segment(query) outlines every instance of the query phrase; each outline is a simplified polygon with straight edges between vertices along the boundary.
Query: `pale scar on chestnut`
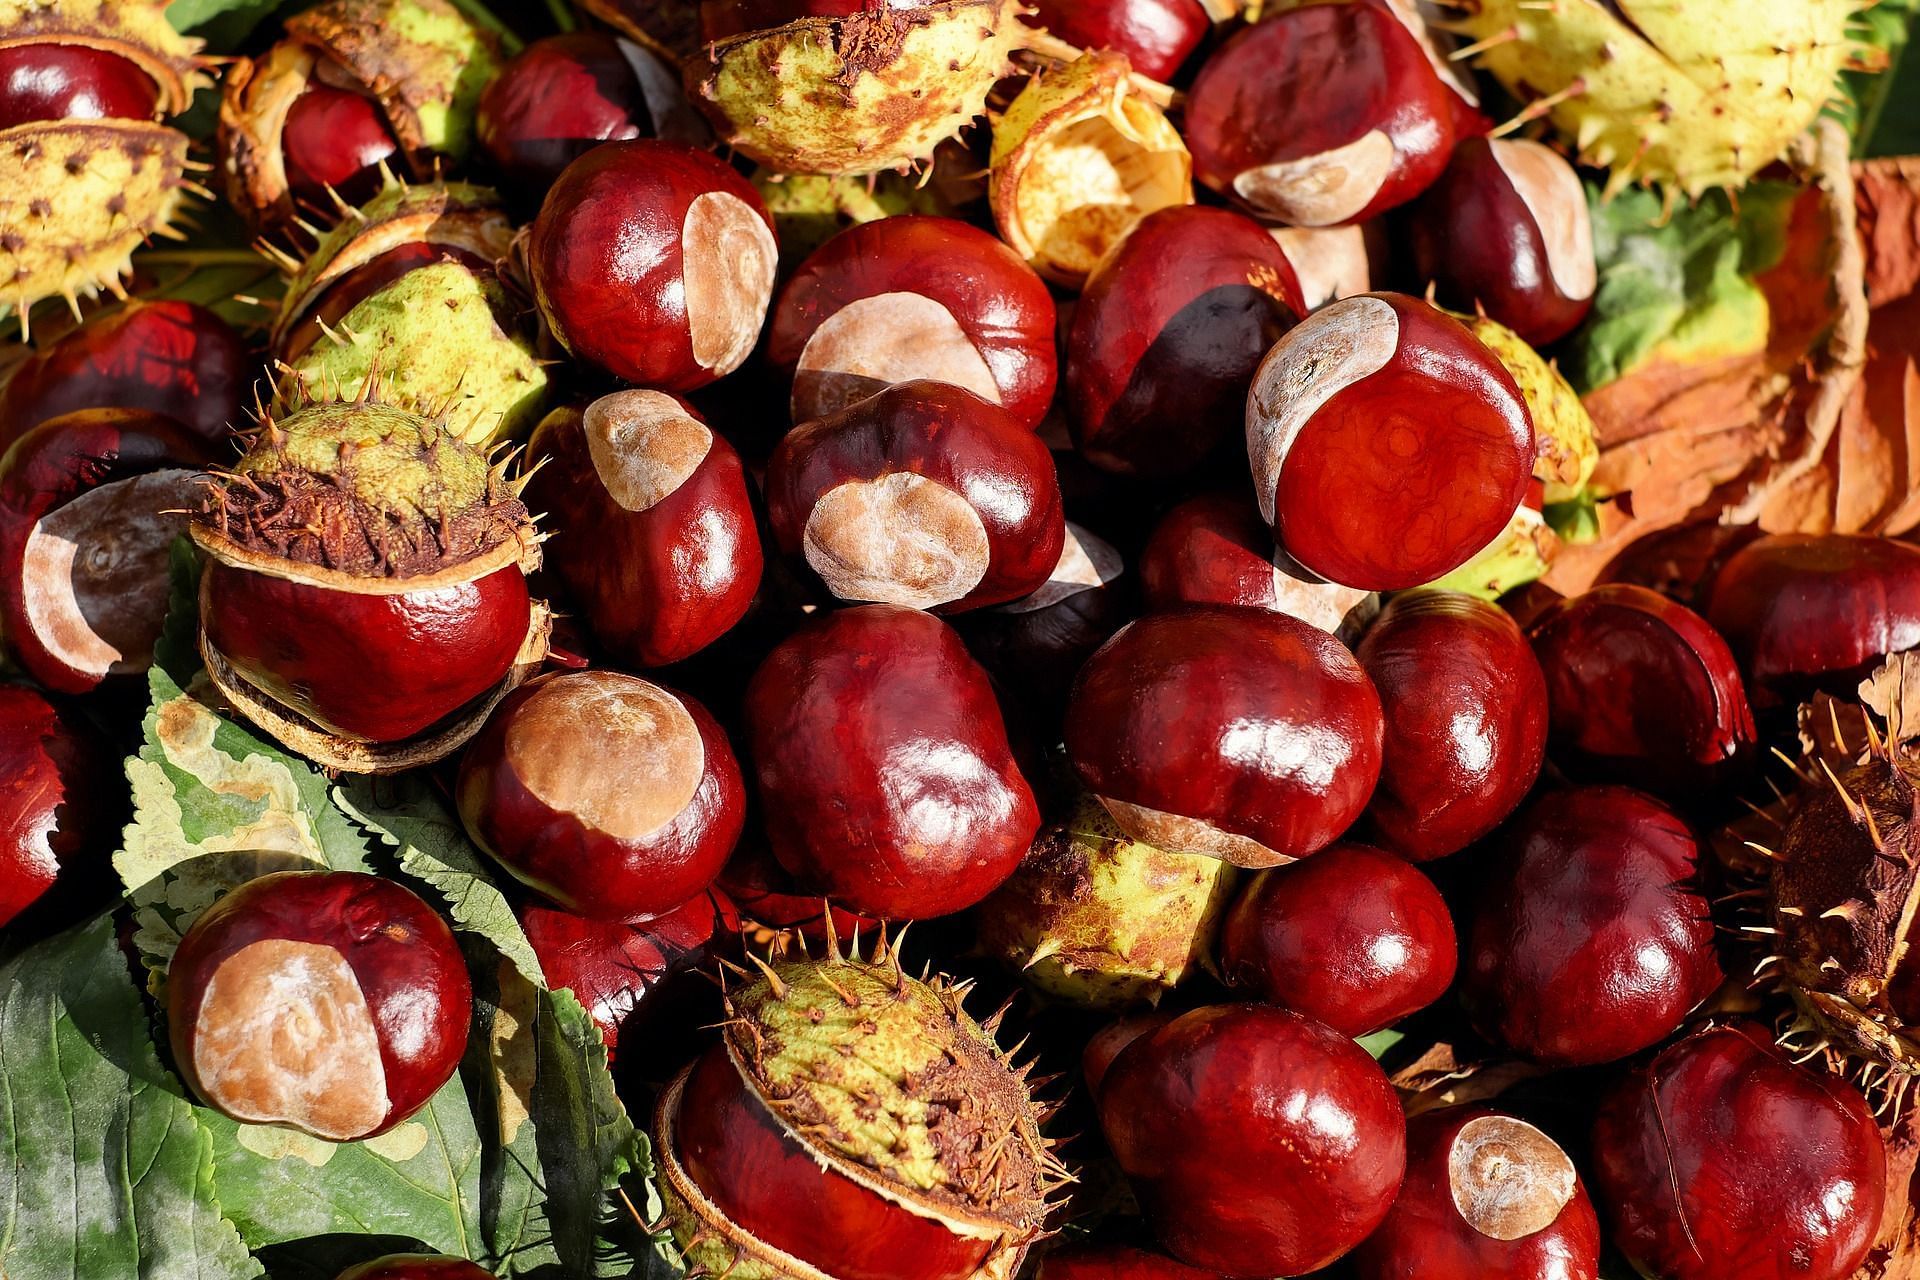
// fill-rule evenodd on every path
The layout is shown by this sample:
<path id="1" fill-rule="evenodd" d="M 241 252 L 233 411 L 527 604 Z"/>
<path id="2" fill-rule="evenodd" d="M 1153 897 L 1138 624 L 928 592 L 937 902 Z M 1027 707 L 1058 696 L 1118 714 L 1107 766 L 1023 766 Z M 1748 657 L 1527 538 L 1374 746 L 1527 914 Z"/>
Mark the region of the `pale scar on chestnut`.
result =
<path id="1" fill-rule="evenodd" d="M 710 191 L 698 196 L 689 208 L 682 230 L 685 300 L 693 357 L 702 367 L 723 375 L 736 370 L 751 352 L 772 295 L 778 256 L 774 235 L 756 211 L 744 201 L 726 192 Z"/>
<path id="2" fill-rule="evenodd" d="M 822 494 L 810 512 L 803 533 L 804 557 L 835 595 L 843 599 L 873 601 L 926 608 L 961 599 L 984 578 L 990 559 L 989 539 L 980 516 L 959 492 L 909 472 L 894 472 L 873 480 L 845 482 Z"/>
<path id="3" fill-rule="evenodd" d="M 712 431 L 690 416 L 672 397 L 657 391 L 631 390 L 607 395 L 593 402 L 584 413 L 582 427 L 592 465 L 607 493 L 623 510 L 644 512 L 673 494 L 693 475 L 712 449 Z"/>
<path id="4" fill-rule="evenodd" d="M 1464 1219 L 1484 1236 L 1501 1241 L 1514 1241 L 1550 1226 L 1573 1196 L 1576 1181 L 1574 1166 L 1561 1148 L 1536 1127 L 1509 1116 L 1482 1116 L 1466 1123 L 1455 1137 L 1448 1152 L 1448 1178 L 1453 1202 Z"/>

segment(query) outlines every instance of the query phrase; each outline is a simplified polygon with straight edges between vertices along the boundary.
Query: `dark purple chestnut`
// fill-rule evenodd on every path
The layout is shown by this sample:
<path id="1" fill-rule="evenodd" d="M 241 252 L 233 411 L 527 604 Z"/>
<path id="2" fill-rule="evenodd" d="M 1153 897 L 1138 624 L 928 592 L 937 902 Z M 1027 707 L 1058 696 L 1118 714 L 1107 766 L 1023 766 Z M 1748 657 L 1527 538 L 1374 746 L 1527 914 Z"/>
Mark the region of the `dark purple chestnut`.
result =
<path id="1" fill-rule="evenodd" d="M 1129 623 L 1088 661 L 1075 685 L 1066 720 L 1066 754 L 1081 784 L 1102 801 L 1120 827 L 1135 839 L 1169 851 L 1206 854 L 1247 867 L 1275 866 L 1312 854 L 1339 836 L 1360 814 L 1379 774 L 1382 728 L 1379 697 L 1354 657 L 1333 637 L 1291 617 L 1260 610 L 1225 606 L 1190 606 Z"/>
<path id="2" fill-rule="evenodd" d="M 1148 610 L 1163 611 L 1187 604 L 1224 604 L 1260 608 L 1292 616 L 1330 633 L 1338 633 L 1351 614 L 1358 618 L 1372 593 L 1315 578 L 1275 548 L 1270 530 L 1245 496 L 1215 493 L 1198 496 L 1171 508 L 1156 526 L 1139 561 L 1142 588 Z"/>
<path id="3" fill-rule="evenodd" d="M 1756 525 L 1729 525 L 1710 519 L 1643 534 L 1625 547 L 1608 562 L 1595 579 L 1595 585 L 1624 583 L 1652 588 L 1705 615 L 1711 586 L 1721 567 L 1744 547 L 1765 535 Z"/>
<path id="4" fill-rule="evenodd" d="M 1272 14 L 1229 39 L 1203 63 L 1187 99 L 1184 130 L 1199 181 L 1264 217 L 1298 226 L 1327 226 L 1364 220 L 1419 195 L 1443 170 L 1456 140 L 1453 92 L 1440 80 L 1420 40 L 1382 4 L 1312 4 Z"/>
<path id="5" fill-rule="evenodd" d="M 0 682 L 0 929 L 55 889 L 57 884 L 78 886 L 80 880 L 106 868 L 81 865 L 95 854 L 104 854 L 103 837 L 112 837 L 114 808 L 108 797 L 119 769 L 115 755 L 90 727 L 63 713 L 30 686 Z"/>
<path id="6" fill-rule="evenodd" d="M 1395 597 L 1363 637 L 1356 654 L 1380 694 L 1385 724 L 1385 743 L 1380 781 L 1367 812 L 1373 836 L 1404 856 L 1423 861 L 1454 853 L 1489 833 L 1515 809 L 1531 789 L 1543 763 L 1548 731 L 1548 687 L 1524 635 L 1504 610 L 1469 596 L 1455 592 L 1419 591 Z"/>
<path id="7" fill-rule="evenodd" d="M 174 1060 L 196 1096 L 220 1113 L 243 1123 L 283 1125 L 334 1142 L 358 1141 L 385 1132 L 412 1116 L 452 1077 L 466 1048 L 473 992 L 464 959 L 448 925 L 419 897 L 396 882 L 355 871 L 287 871 L 261 876 L 233 890 L 200 915 L 183 937 L 167 968 L 167 1014 Z"/>
<path id="8" fill-rule="evenodd" d="M 1587 194 L 1571 164 L 1557 152 L 1533 140 L 1474 137 L 1460 141 L 1440 178 L 1408 210 L 1405 222 L 1420 276 L 1435 284 L 1438 301 L 1452 310 L 1483 313 L 1537 347 L 1552 343 L 1575 328 L 1591 309 L 1597 278 Z"/>
<path id="9" fill-rule="evenodd" d="M 1550 710 L 1549 749 L 1557 765 L 1582 779 L 1624 781 L 1678 802 L 1726 782 L 1751 759 L 1757 732 L 1733 653 L 1712 626 L 1692 610 L 1646 587 L 1621 584 L 1599 587 L 1546 609 L 1529 627 L 1529 636 L 1545 678 Z"/>
<path id="10" fill-rule="evenodd" d="M 1407 1122 L 1407 1174 L 1385 1223 L 1355 1251 L 1351 1260 L 1359 1280 L 1596 1280 L 1601 1243 L 1597 1216 L 1572 1161 L 1553 1139 L 1528 1122 L 1483 1106 L 1460 1106 L 1427 1112 Z"/>
<path id="11" fill-rule="evenodd" d="M 1040 827 L 1032 791 L 1016 765 L 989 682 L 953 630 L 929 613 L 880 603 L 840 611 L 810 622 L 776 648 L 749 683 L 745 712 L 768 838 L 779 863 L 803 883 L 860 912 L 895 920 L 943 915 L 975 905 L 1013 873 Z"/>
<path id="12" fill-rule="evenodd" d="M 642 919 L 669 913 L 711 885 L 739 838 L 745 821 L 745 788 L 740 769 L 722 729 L 700 703 L 638 678 L 608 671 L 583 671 L 539 677 L 506 697 L 465 751 L 456 788 L 459 812 L 471 838 L 516 878 L 565 910 L 600 920 Z"/>
<path id="13" fill-rule="evenodd" d="M 888 387 L 825 418 L 801 424 L 782 440 L 768 464 L 765 483 L 771 529 L 783 553 L 801 556 L 837 598 L 955 612 L 1015 600 L 1041 588 L 1059 562 L 1065 537 L 1060 488 L 1047 445 L 1003 408 L 949 382 L 913 381 Z"/>
<path id="14" fill-rule="evenodd" d="M 1375 293 L 1343 299 L 1317 310 L 1273 347 L 1257 370 L 1246 406 L 1246 435 L 1258 503 L 1280 546 L 1310 572 L 1344 585 L 1371 590 L 1401 589 L 1432 581 L 1465 563 L 1503 530 L 1526 497 L 1537 450 L 1531 415 L 1520 389 L 1498 358 L 1463 325 L 1427 303 L 1401 294 Z M 1275 19 L 1320 12 L 1372 12 L 1361 5 L 1316 5 Z"/>
<path id="15" fill-rule="evenodd" d="M 985 231 L 951 218 L 905 214 L 858 225 L 836 235 L 808 257 L 781 292 L 769 329 L 768 359 L 792 380 L 791 411 L 795 424 L 831 415 L 890 385 L 917 379 L 951 383 L 1002 407 L 1026 429 L 1036 428 L 1052 403 L 1056 382 L 1055 307 L 1045 283 L 1011 248 Z"/>
<path id="16" fill-rule="evenodd" d="M 1203 0 L 1034 0 L 1035 15 L 1029 21 L 1054 36 L 1084 50 L 1108 49 L 1125 54 L 1133 71 L 1164 83 L 1173 81 L 1184 64 L 1212 31 L 1213 17 Z"/>
<path id="17" fill-rule="evenodd" d="M 545 566 L 559 577 L 596 638 L 617 663 L 639 667 L 663 666 L 690 657 L 720 637 L 744 616 L 761 581 L 763 556 L 746 475 L 735 448 L 678 399 L 661 392 L 634 390 L 607 395 L 581 409 L 566 407 L 549 414 L 535 431 L 528 452 L 536 467 L 524 495 L 529 505 L 546 516 Z"/>
<path id="18" fill-rule="evenodd" d="M 156 118 L 160 109 L 161 87 L 136 62 L 108 49 L 51 40 L 33 41 L 0 47 L 0 130 L 40 121 L 115 119 L 147 120 Z M 31 17 L 15 16 L 15 22 L 31 22 Z"/>
<path id="19" fill-rule="evenodd" d="M 1842 1077 L 1793 1065 L 1760 1026 L 1743 1023 L 1699 1029 L 1624 1077 L 1604 1102 L 1593 1125 L 1594 1181 L 1607 1213 L 1610 1240 L 1642 1273 L 1670 1280 L 1841 1280 L 1854 1275 L 1874 1243 L 1884 1206 L 1889 1152 L 1873 1116 L 1860 1094 Z"/>
<path id="20" fill-rule="evenodd" d="M 1228 985 L 1254 998 L 1295 1010 L 1356 1038 L 1384 1028 L 1438 1000 L 1452 983 L 1459 956 L 1452 919 L 1438 889 L 1421 871 L 1398 856 L 1367 845 L 1343 841 L 1298 864 L 1260 871 L 1241 888 L 1225 919 L 1219 941 L 1219 969 Z"/>
<path id="21" fill-rule="evenodd" d="M 1796 700 L 1817 688 L 1844 694 L 1886 655 L 1920 647 L 1920 547 L 1880 537 L 1854 534 L 1789 534 L 1764 537 L 1741 550 L 1722 566 L 1712 586 L 1707 616 L 1737 657 L 1758 705 L 1767 706 Z"/>
<path id="22" fill-rule="evenodd" d="M 468 1260 L 440 1255 L 412 1254 L 390 1255 L 351 1267 L 337 1276 L 335 1280 L 495 1280 L 494 1275 Z"/>
<path id="23" fill-rule="evenodd" d="M 544 193 L 571 162 L 603 142 L 635 139 L 655 134 L 652 106 L 642 72 L 657 78 L 657 59 L 637 44 L 594 32 L 577 32 L 538 39 L 507 61 L 479 99 L 475 133 L 505 191 Z"/>
<path id="24" fill-rule="evenodd" d="M 739 368 L 754 348 L 770 302 L 778 256 L 771 217 L 754 187 L 715 155 L 686 144 L 644 139 L 604 144 L 569 165 L 549 192 L 527 240 L 527 260 L 538 307 L 555 336 L 572 355 L 623 380 L 666 391 L 695 390 Z"/>
<path id="25" fill-rule="evenodd" d="M 1116 1057 L 1097 1096 L 1101 1125 L 1113 1154 L 1130 1178 L 1160 1244 L 1183 1263 L 1238 1277 L 1298 1275 L 1321 1268 L 1345 1254 L 1378 1227 L 1391 1207 L 1405 1168 L 1405 1123 L 1397 1094 L 1376 1062 L 1353 1041 L 1311 1018 L 1272 1006 L 1247 1004 L 1198 1008 L 1138 1038 Z"/>
<path id="26" fill-rule="evenodd" d="M 1152 476 L 1193 469 L 1237 434 L 1250 381 L 1264 356 L 1306 310 L 1295 275 L 1282 249 L 1259 224 L 1230 210 L 1182 205 L 1148 214 L 1095 268 L 1075 308 L 1066 342 L 1065 397 L 1077 450 L 1105 471 Z"/>
<path id="27" fill-rule="evenodd" d="M 1503 847 L 1478 889 L 1464 951 L 1461 997 L 1476 1025 L 1488 1038 L 1543 1065 L 1570 1066 L 1612 1062 L 1660 1041 L 1722 981 L 1708 903 L 1697 886 L 1701 851 L 1682 819 L 1658 801 L 1622 786 L 1593 786 L 1550 792 L 1522 812 L 1505 835 Z"/>
<path id="28" fill-rule="evenodd" d="M 1219 1273 L 1199 1270 L 1162 1255 L 1124 1245 L 1071 1246 L 1045 1256 L 1039 1264 L 1033 1280 L 1220 1280 Z"/>

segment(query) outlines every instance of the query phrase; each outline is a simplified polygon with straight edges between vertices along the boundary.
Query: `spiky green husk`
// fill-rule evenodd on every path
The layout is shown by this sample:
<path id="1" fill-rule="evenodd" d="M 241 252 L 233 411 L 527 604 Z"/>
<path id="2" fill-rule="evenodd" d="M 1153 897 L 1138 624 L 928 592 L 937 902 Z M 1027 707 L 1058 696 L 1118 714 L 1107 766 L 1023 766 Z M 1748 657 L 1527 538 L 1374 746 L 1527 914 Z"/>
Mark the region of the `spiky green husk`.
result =
<path id="1" fill-rule="evenodd" d="M 1599 452 L 1593 423 L 1575 391 L 1557 369 L 1514 331 L 1483 316 L 1461 314 L 1457 316 L 1492 352 L 1518 384 L 1533 419 L 1538 452 L 1533 475 L 1543 483 L 1545 504 L 1566 503 L 1583 494 L 1596 466 Z"/>
<path id="2" fill-rule="evenodd" d="M 832 177 L 808 174 L 784 175 L 763 170 L 753 175 L 753 182 L 774 218 L 783 266 L 795 266 L 836 234 L 850 227 L 904 214 L 944 214 L 952 212 L 932 186 L 923 186 L 902 175 L 882 174 L 870 177 Z"/>
<path id="3" fill-rule="evenodd" d="M 1496 538 L 1466 563 L 1425 586 L 1429 588 L 1463 592 L 1489 601 L 1544 576 L 1559 546 L 1558 540 L 1540 512 L 1523 504 Z"/>
<path id="4" fill-rule="evenodd" d="M 1859 0 L 1474 0 L 1452 28 L 1481 43 L 1478 62 L 1535 111 L 1542 111 L 1584 163 L 1610 169 L 1614 189 L 1633 181 L 1674 188 L 1694 198 L 1714 186 L 1736 187 L 1783 154 L 1832 96 L 1850 50 L 1846 26 Z"/>
<path id="5" fill-rule="evenodd" d="M 1067 822 L 1045 828 L 1015 875 L 975 910 L 980 950 L 1019 967 L 1028 984 L 1045 994 L 1086 1008 L 1112 1008 L 1156 1000 L 1210 960 L 1221 916 L 1232 893 L 1238 870 L 1217 858 L 1168 852 L 1124 836 L 1098 801 L 1085 796 Z"/>

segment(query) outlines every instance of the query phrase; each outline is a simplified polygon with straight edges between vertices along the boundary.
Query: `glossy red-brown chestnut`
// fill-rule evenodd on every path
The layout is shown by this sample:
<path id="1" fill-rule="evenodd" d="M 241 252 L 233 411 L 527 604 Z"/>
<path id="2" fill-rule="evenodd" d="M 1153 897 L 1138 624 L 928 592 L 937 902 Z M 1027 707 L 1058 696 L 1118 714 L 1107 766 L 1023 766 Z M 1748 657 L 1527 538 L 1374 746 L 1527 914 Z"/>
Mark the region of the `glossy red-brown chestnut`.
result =
<path id="1" fill-rule="evenodd" d="M 1073 1246 L 1047 1255 L 1040 1261 L 1034 1280 L 1221 1280 L 1218 1273 L 1190 1267 L 1163 1255 L 1125 1245 Z"/>
<path id="2" fill-rule="evenodd" d="M 1758 705 L 1793 701 L 1818 687 L 1843 694 L 1886 655 L 1920 646 L 1920 548 L 1881 537 L 1845 534 L 1765 536 L 1743 549 L 1722 566 L 1712 586 L 1707 616 L 1736 655 Z"/>
<path id="3" fill-rule="evenodd" d="M 233 428 L 246 424 L 245 407 L 258 368 L 244 339 L 213 311 L 187 302 L 136 300 L 94 318 L 20 363 L 0 391 L 0 451 L 38 423 L 84 408 L 138 409 L 166 416 L 212 444 L 225 444 Z"/>
<path id="4" fill-rule="evenodd" d="M 801 424 L 784 437 L 768 464 L 765 483 L 770 525 L 782 552 L 802 557 L 835 596 L 843 600 L 883 602 L 952 612 L 1015 600 L 1045 585 L 1063 553 L 1065 530 L 1060 489 L 1051 454 L 1043 442 L 1004 409 L 958 386 L 933 380 L 895 384 L 824 419 Z"/>
<path id="5" fill-rule="evenodd" d="M 1598 1272 L 1600 1238 L 1596 1212 L 1571 1160 L 1551 1137 L 1521 1119 L 1480 1105 L 1430 1111 L 1407 1122 L 1407 1174 L 1387 1219 L 1350 1259 L 1360 1280 L 1594 1280 Z"/>
<path id="6" fill-rule="evenodd" d="M 1371 596 L 1369 592 L 1332 583 L 1311 575 L 1274 547 L 1271 532 L 1245 495 L 1204 494 L 1173 507 L 1156 526 L 1139 561 L 1142 590 L 1148 610 L 1162 611 L 1186 604 L 1226 604 L 1259 608 L 1290 615 L 1329 633 L 1338 633 L 1350 614 Z"/>
<path id="7" fill-rule="evenodd" d="M 1476 1025 L 1489 1038 L 1544 1065 L 1569 1066 L 1614 1061 L 1656 1043 L 1721 982 L 1708 903 L 1697 886 L 1701 851 L 1680 817 L 1652 798 L 1624 787 L 1594 786 L 1550 792 L 1521 812 L 1477 892 L 1463 954 L 1461 997 Z"/>
<path id="8" fill-rule="evenodd" d="M 1219 969 L 1227 984 L 1248 996 L 1293 1009 L 1354 1038 L 1372 1033 L 1439 1000 L 1453 980 L 1459 950 L 1450 914 L 1437 888 L 1420 870 L 1398 856 L 1364 844 L 1342 842 L 1301 863 L 1260 871 L 1241 888 L 1224 922 L 1219 942 Z"/>
<path id="9" fill-rule="evenodd" d="M 641 679 L 608 671 L 581 671 L 538 678 L 506 697 L 465 751 L 456 790 L 459 811 L 470 836 L 516 878 L 567 911 L 603 920 L 641 919 L 668 913 L 707 887 L 722 868 L 744 826 L 745 788 L 738 764 L 720 726 L 699 702 Z"/>
<path id="10" fill-rule="evenodd" d="M 1005 408 L 1024 428 L 1035 428 L 1050 406 L 1056 385 L 1055 308 L 1047 287 L 1031 267 L 999 239 L 967 223 L 941 216 L 905 215 L 864 223 L 837 234 L 807 259 L 782 291 L 769 328 L 768 358 L 792 380 L 791 411 L 796 424 L 827 416 L 891 384 L 921 379 L 952 383 Z"/>
<path id="11" fill-rule="evenodd" d="M 396 882 L 355 871 L 287 871 L 250 880 L 205 910 L 187 931 L 169 964 L 167 1014 L 175 1063 L 201 1101 L 237 1121 L 287 1126 L 331 1141 L 353 1141 L 384 1133 L 416 1113 L 453 1076 L 466 1046 L 473 992 L 464 961 L 449 926 L 423 900 Z"/>
<path id="12" fill-rule="evenodd" d="M 951 628 L 928 613 L 881 603 L 840 611 L 811 622 L 779 645 L 751 679 L 745 709 L 767 834 L 778 861 L 802 882 L 859 911 L 886 918 L 907 919 L 947 914 L 977 903 L 1007 878 L 1025 854 L 1040 824 L 1034 797 L 1015 762 L 988 679 Z"/>
<path id="13" fill-rule="evenodd" d="M 773 855 L 762 830 L 750 825 L 735 853 L 716 880 L 716 885 L 735 905 L 744 928 L 755 938 L 762 933 L 792 933 L 811 943 L 824 943 L 829 935 L 844 939 L 875 932 L 882 921 L 827 903 L 819 893 L 803 889 Z"/>
<path id="14" fill-rule="evenodd" d="M 1030 23 L 1079 48 L 1087 50 L 1111 49 L 1126 55 L 1132 70 L 1157 81 L 1171 82 L 1212 29 L 1212 17 L 1202 0 L 1036 0 Z"/>
<path id="15" fill-rule="evenodd" d="M 1076 447 L 1087 459 L 1106 470 L 1153 477 L 1193 468 L 1236 435 L 1253 373 L 1270 348 L 1306 311 L 1294 272 L 1281 248 L 1257 222 L 1228 210 L 1184 205 L 1149 214 L 1096 267 L 1075 307 L 1067 339 L 1064 390 Z"/>
<path id="16" fill-rule="evenodd" d="M 1245 867 L 1273 866 L 1307 856 L 1331 842 L 1359 816 L 1379 774 L 1382 737 L 1381 702 L 1359 664 L 1335 638 L 1291 617 L 1265 611 L 1225 606 L 1190 606 L 1140 619 L 1120 631 L 1089 660 L 1077 681 L 1067 713 L 1066 746 L 1072 769 L 1129 835 L 1162 849 L 1212 855 Z"/>
<path id="17" fill-rule="evenodd" d="M 1623 1078 L 1603 1104 L 1594 1124 L 1594 1181 L 1608 1218 L 1609 1240 L 1644 1273 L 1670 1280 L 1841 1280 L 1854 1274 L 1875 1240 L 1884 1205 L 1888 1151 L 1864 1099 L 1842 1077 L 1794 1065 L 1778 1050 L 1766 1029 L 1747 1023 L 1700 1029 Z"/>
<path id="18" fill-rule="evenodd" d="M 1694 611 L 1648 588 L 1618 583 L 1597 588 L 1548 608 L 1529 626 L 1529 636 L 1545 677 L 1550 711 L 1549 749 L 1557 765 L 1577 779 L 1625 781 L 1677 802 L 1728 781 L 1752 757 L 1757 731 L 1733 653 L 1718 633 Z"/>
<path id="19" fill-rule="evenodd" d="M 1454 311 L 1480 311 L 1536 347 L 1548 344 L 1570 332 L 1590 311 L 1597 279 L 1587 195 L 1571 164 L 1557 152 L 1533 140 L 1476 137 L 1461 140 L 1441 177 L 1407 211 L 1406 225 L 1420 277 L 1434 283 L 1439 301 Z"/>
<path id="20" fill-rule="evenodd" d="M 14 658 L 41 684 L 60 693 L 86 693 L 110 678 L 145 672 L 168 609 L 170 545 L 187 529 L 183 513 L 200 494 L 197 469 L 208 457 L 206 443 L 165 417 L 144 410 L 84 409 L 46 421 L 23 434 L 0 458 L 0 632 Z"/>
<path id="21" fill-rule="evenodd" d="M 579 409 L 563 408 L 549 415 L 536 430 L 527 451 L 538 467 L 523 496 L 531 508 L 545 514 L 544 565 L 558 576 L 602 647 L 620 664 L 648 668 L 684 660 L 719 638 L 744 616 L 761 581 L 763 555 L 744 469 L 736 450 L 681 401 L 664 393 L 638 390 L 613 393 Z"/>
<path id="22" fill-rule="evenodd" d="M 376 1259 L 350 1268 L 340 1274 L 335 1280 L 495 1280 L 494 1275 L 468 1260 L 441 1255 L 411 1254 L 395 1254 Z"/>
<path id="23" fill-rule="evenodd" d="M 76 43 L 48 41 L 12 44 L 0 49 L 0 130 L 31 122 L 76 119 L 150 119 L 156 116 L 160 102 L 159 85 L 134 62 L 109 50 Z"/>
<path id="24" fill-rule="evenodd" d="M 771 297 L 778 254 L 771 217 L 753 186 L 713 154 L 680 143 L 642 139 L 604 144 L 572 163 L 552 187 L 528 236 L 527 258 L 538 307 L 557 339 L 576 357 L 626 381 L 669 392 L 702 387 L 740 367 L 755 346 Z"/>
<path id="25" fill-rule="evenodd" d="M 1273 14 L 1226 41 L 1201 67 L 1187 99 L 1184 130 L 1199 180 L 1264 217 L 1298 226 L 1326 226 L 1363 220 L 1415 197 L 1442 173 L 1456 138 L 1452 91 L 1438 77 L 1420 41 L 1381 4 L 1313 4 Z"/>
<path id="26" fill-rule="evenodd" d="M 1349 586 L 1377 590 L 1406 588 L 1435 580 L 1470 559 L 1504 529 L 1526 495 L 1537 451 L 1531 414 L 1517 384 L 1495 355 L 1459 322 L 1418 299 L 1390 292 L 1346 298 L 1323 307 L 1289 332 L 1266 356 L 1254 378 L 1246 407 L 1246 436 L 1258 503 L 1280 546 L 1311 572 Z M 1370 11 L 1359 6 L 1318 5 L 1294 13 Z"/>
<path id="27" fill-rule="evenodd" d="M 1081 1072 L 1088 1096 L 1097 1100 L 1107 1072 L 1122 1051 L 1142 1036 L 1179 1016 L 1174 1010 L 1163 1008 L 1149 1008 L 1117 1018 L 1089 1037 L 1081 1053 Z"/>
<path id="28" fill-rule="evenodd" d="M 1141 1037 L 1122 1051 L 1107 1073 L 1098 1098 L 1101 1125 L 1114 1155 L 1131 1180 L 1161 1245 L 1182 1262 L 1239 1277 L 1298 1275 L 1324 1267 L 1353 1248 L 1383 1221 L 1401 1181 L 1405 1162 L 1405 1123 L 1397 1095 L 1376 1062 L 1349 1038 L 1304 1015 L 1266 1005 L 1244 1004 L 1198 1008 Z"/>
<path id="29" fill-rule="evenodd" d="M 1385 723 L 1385 744 L 1380 782 L 1367 811 L 1372 836 L 1404 856 L 1423 861 L 1453 853 L 1491 832 L 1527 796 L 1543 764 L 1548 726 L 1547 685 L 1523 633 L 1502 609 L 1458 592 L 1422 591 L 1395 597 L 1363 637 L 1356 654 L 1380 693 Z"/>
<path id="30" fill-rule="evenodd" d="M 100 838 L 111 833 L 112 806 L 106 802 L 117 769 L 115 757 L 98 735 L 82 722 L 62 713 L 37 691 L 22 684 L 0 683 L 0 929 L 51 892 L 64 873 L 71 884 L 87 872 L 79 864 L 86 855 L 104 852 Z"/>
<path id="31" fill-rule="evenodd" d="M 571 162 L 603 142 L 627 140 L 656 134 L 644 73 L 657 76 L 654 55 L 627 41 L 594 32 L 577 32 L 538 39 L 506 62 L 481 96 L 477 107 L 476 136 L 505 192 L 544 193 Z"/>
<path id="32" fill-rule="evenodd" d="M 379 191 L 385 180 L 385 172 L 405 167 L 400 144 L 380 104 L 364 92 L 314 80 L 288 106 L 280 141 L 288 189 L 297 203 L 311 210 L 333 212 L 336 198 L 351 204 L 363 203 Z"/>
<path id="33" fill-rule="evenodd" d="M 1711 586 L 1721 567 L 1743 548 L 1765 535 L 1757 525 L 1728 525 L 1709 519 L 1648 533 L 1630 543 L 1610 560 L 1595 579 L 1595 585 L 1622 583 L 1649 587 L 1705 615 Z"/>

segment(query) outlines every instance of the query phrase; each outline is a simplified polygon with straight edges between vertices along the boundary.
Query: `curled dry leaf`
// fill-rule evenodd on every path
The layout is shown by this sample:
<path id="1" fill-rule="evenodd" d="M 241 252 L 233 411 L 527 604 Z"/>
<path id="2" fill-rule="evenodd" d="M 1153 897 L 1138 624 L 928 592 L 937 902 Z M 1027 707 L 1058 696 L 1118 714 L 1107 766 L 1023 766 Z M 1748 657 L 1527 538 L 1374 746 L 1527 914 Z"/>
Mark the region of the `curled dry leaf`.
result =
<path id="1" fill-rule="evenodd" d="M 1401 1096 L 1409 1118 L 1438 1108 L 1490 1101 L 1520 1082 L 1547 1074 L 1546 1068 L 1515 1058 L 1463 1058 L 1456 1046 L 1442 1040 L 1389 1076 Z"/>

